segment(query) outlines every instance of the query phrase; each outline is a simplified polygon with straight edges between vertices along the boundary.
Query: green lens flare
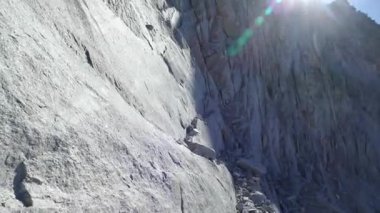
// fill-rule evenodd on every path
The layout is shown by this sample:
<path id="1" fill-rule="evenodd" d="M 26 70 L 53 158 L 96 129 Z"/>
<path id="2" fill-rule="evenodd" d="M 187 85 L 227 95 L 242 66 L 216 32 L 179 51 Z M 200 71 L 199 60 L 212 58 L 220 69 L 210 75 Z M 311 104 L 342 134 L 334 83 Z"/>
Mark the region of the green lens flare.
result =
<path id="1" fill-rule="evenodd" d="M 274 10 L 270 7 L 269 7 L 265 10 L 264 14 L 267 16 L 271 15 L 271 14 L 273 11 Z"/>
<path id="2" fill-rule="evenodd" d="M 230 56 L 235 56 L 239 54 L 249 41 L 253 35 L 253 30 L 251 29 L 246 29 L 243 33 L 231 46 L 227 48 L 227 54 Z M 263 16 L 268 16 L 270 16 L 273 12 L 273 8 L 270 6 L 266 8 L 264 12 L 264 15 L 262 16 L 258 16 L 255 20 L 255 24 L 258 28 L 259 27 L 264 24 L 265 20 Z M 281 0 L 276 0 L 276 3 L 280 3 L 283 1 Z"/>
<path id="3" fill-rule="evenodd" d="M 242 35 L 227 49 L 227 54 L 230 56 L 236 56 L 243 48 L 249 41 L 253 35 L 253 31 L 250 29 L 246 29 Z"/>
<path id="4" fill-rule="evenodd" d="M 265 21 L 263 17 L 261 16 L 260 16 L 255 19 L 255 23 L 257 26 L 261 26 L 264 22 Z"/>

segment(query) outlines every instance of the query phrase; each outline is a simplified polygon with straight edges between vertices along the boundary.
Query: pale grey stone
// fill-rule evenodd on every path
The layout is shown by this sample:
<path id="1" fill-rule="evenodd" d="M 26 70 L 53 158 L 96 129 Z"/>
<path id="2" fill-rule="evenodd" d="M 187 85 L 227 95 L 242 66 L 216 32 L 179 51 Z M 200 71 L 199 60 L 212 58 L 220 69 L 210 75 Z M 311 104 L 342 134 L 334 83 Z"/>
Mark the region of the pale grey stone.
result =
<path id="1" fill-rule="evenodd" d="M 269 200 L 261 206 L 250 206 L 244 211 L 279 212 L 279 206 L 285 212 L 379 212 L 380 102 L 380 60 L 379 25 L 354 9 L 344 0 L 338 0 L 328 6 L 314 0 L 307 3 L 287 4 L 287 0 L 275 4 L 271 15 L 264 16 L 261 26 L 257 21 L 267 6 L 266 1 L 239 0 L 106 0 L 41 0 L 37 1 L 3 0 L 0 4 L 0 212 L 234 212 L 244 196 L 258 190 Z M 232 167 L 240 157 L 240 166 L 245 168 L 234 182 L 227 167 L 233 172 L 238 169 Z M 192 123 L 194 116 L 201 118 L 193 128 L 199 130 L 188 137 L 185 128 Z M 27 197 L 27 191 L 34 205 L 26 208 L 16 197 Z M 260 181 L 252 182 L 248 170 L 260 174 Z M 186 147 L 175 142 L 186 139 L 192 146 Z M 26 163 L 26 173 L 16 169 L 21 163 Z M 218 154 L 218 160 L 213 164 L 205 158 L 215 159 Z"/>

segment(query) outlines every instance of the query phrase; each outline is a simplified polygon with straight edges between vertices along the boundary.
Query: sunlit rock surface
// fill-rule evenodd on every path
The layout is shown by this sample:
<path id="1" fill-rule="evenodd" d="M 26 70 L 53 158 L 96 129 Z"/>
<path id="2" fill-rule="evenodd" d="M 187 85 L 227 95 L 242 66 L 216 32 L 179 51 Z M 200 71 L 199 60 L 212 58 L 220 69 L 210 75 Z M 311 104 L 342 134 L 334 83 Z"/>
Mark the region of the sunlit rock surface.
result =
<path id="1" fill-rule="evenodd" d="M 327 6 L 314 1 L 285 0 L 281 1 L 233 0 L 106 0 L 44 0 L 40 1 L 2 0 L 0 7 L 0 212 L 24 210 L 34 212 L 225 212 L 311 212 L 380 212 L 380 206 L 380 81 L 380 26 L 348 5 L 346 0 L 339 0 Z M 188 130 L 195 118 L 200 120 L 189 136 Z M 196 151 L 187 145 L 199 147 L 204 151 Z"/>
<path id="2" fill-rule="evenodd" d="M 201 108 L 205 91 L 205 78 L 193 64 L 188 49 L 180 49 L 162 19 L 163 14 L 157 7 L 157 2 L 127 1 L 77 1 L 58 0 L 34 1 L 11 0 L 0 2 L 0 150 L 0 212 L 23 210 L 25 204 L 31 212 L 206 212 L 235 212 L 235 195 L 230 174 L 222 163 L 213 162 L 192 152 L 175 141 L 184 139 L 186 133 L 185 129 Z M 205 146 L 212 142 L 205 130 L 201 141 Z M 221 118 L 214 117 L 215 123 L 221 122 Z M 15 170 L 21 165 L 26 168 L 22 170 Z"/>

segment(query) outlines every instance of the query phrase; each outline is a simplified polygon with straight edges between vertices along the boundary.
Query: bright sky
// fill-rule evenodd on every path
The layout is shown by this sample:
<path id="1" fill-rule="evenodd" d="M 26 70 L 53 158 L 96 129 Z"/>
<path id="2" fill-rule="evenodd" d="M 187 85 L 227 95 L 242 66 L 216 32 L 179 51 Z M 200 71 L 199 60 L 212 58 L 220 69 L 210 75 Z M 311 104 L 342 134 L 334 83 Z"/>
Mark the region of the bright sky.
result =
<path id="1" fill-rule="evenodd" d="M 380 24 L 380 0 L 349 0 L 350 4 L 352 5 L 359 10 L 365 13 L 370 17 Z M 324 1 L 328 3 L 328 2 L 332 2 L 334 0 L 322 0 Z"/>

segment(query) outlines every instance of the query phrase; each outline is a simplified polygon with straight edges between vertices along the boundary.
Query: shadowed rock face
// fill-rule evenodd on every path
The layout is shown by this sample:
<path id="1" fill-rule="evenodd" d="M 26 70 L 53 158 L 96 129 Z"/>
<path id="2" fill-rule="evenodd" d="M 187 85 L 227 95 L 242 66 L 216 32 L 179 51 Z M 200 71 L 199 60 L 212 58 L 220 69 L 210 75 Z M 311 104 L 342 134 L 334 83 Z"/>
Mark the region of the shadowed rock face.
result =
<path id="1" fill-rule="evenodd" d="M 340 212 L 375 212 L 380 210 L 378 193 L 379 189 L 380 119 L 380 66 L 378 58 L 380 27 L 367 17 L 348 5 L 346 1 L 338 1 L 328 6 L 310 2 L 309 6 L 293 4 L 289 0 L 275 6 L 273 15 L 264 16 L 266 5 L 257 1 L 173 1 L 173 5 L 183 13 L 182 24 L 178 29 L 186 38 L 200 67 L 210 75 L 218 90 L 223 118 L 229 131 L 225 145 L 243 156 L 252 158 L 255 163 L 265 165 L 267 173 L 262 180 L 262 186 L 267 195 L 285 212 Z M 248 32 L 249 40 L 240 49 L 236 41 L 243 41 Z"/>
<path id="2" fill-rule="evenodd" d="M 276 211 L 277 207 L 284 212 L 380 212 L 379 182 L 380 126 L 380 27 L 342 0 L 328 6 L 291 4 L 291 0 L 273 6 L 273 12 L 264 14 L 268 5 L 258 0 L 127 0 L 47 0 L 39 1 L 5 0 L 0 3 L 0 212 L 15 211 L 28 207 L 28 211 L 114 212 L 235 212 L 236 206 L 240 210 Z M 183 142 L 195 117 L 200 119 L 191 143 L 198 151 L 194 153 Z M 234 173 L 234 183 L 229 173 Z"/>

